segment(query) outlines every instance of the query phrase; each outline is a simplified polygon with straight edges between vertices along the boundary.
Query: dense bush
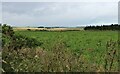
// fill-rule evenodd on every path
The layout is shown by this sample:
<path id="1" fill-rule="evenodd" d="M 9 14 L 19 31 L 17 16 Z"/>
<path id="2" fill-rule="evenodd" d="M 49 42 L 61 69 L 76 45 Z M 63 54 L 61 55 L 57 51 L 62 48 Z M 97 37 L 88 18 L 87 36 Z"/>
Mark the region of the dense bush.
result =
<path id="1" fill-rule="evenodd" d="M 13 30 L 12 27 L 8 26 L 5 24 L 2 26 L 2 47 L 4 48 L 5 47 L 9 47 L 7 48 L 14 50 L 12 49 L 18 50 L 16 49 L 21 49 L 23 47 L 33 48 L 34 47 L 39 46 L 43 43 L 37 41 L 37 40 L 33 38 L 29 38 L 21 35 L 16 35 Z"/>
<path id="2" fill-rule="evenodd" d="M 14 31 L 13 31 L 12 27 L 9 26 L 5 24 L 3 24 L 2 28 L 2 32 L 4 35 L 12 37 L 14 35 Z"/>
<path id="3" fill-rule="evenodd" d="M 5 24 L 3 24 L 2 29 L 2 46 L 3 52 L 2 59 L 3 57 L 2 64 L 3 70 L 8 71 L 13 71 L 15 70 L 11 68 L 14 67 L 9 64 L 13 61 L 15 61 L 15 59 L 13 60 L 10 59 L 15 58 L 16 58 L 18 54 L 19 55 L 21 54 L 19 54 L 21 49 L 24 48 L 34 48 L 41 45 L 42 43 L 37 41 L 37 40 L 33 38 L 29 38 L 21 35 L 16 35 L 13 30 L 12 27 L 9 26 Z M 16 53 L 17 53 L 17 55 L 13 55 Z"/>
<path id="4" fill-rule="evenodd" d="M 18 52 L 19 54 L 19 50 L 21 50 L 23 48 L 34 48 L 41 45 L 41 42 L 39 42 L 35 39 L 26 37 L 21 35 L 16 35 L 13 30 L 12 27 L 9 26 L 5 24 L 3 24 L 2 29 L 2 45 L 3 53 L 2 58 L 3 58 L 2 62 L 2 66 L 3 70 L 8 71 L 15 71 L 11 68 L 14 67 L 9 64 L 13 61 L 13 60 L 10 60 L 13 58 L 18 56 L 16 54 L 14 57 L 14 55 L 16 52 L 19 56 Z M 15 61 L 15 58 L 14 60 Z"/>

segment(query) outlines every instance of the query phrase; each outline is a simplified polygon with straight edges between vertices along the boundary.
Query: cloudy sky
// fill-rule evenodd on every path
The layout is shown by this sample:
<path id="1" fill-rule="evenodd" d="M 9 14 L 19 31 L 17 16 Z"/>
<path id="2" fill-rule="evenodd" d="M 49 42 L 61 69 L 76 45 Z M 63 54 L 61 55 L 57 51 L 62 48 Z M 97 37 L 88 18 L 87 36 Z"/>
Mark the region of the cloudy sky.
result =
<path id="1" fill-rule="evenodd" d="M 75 26 L 96 25 L 107 24 L 118 23 L 118 3 L 116 2 L 3 2 L 2 5 L 2 22 L 5 23 L 9 24 L 13 26 L 21 26 L 19 27 L 26 26 L 33 26 L 31 27 L 40 26 L 66 26 L 71 27 Z"/>

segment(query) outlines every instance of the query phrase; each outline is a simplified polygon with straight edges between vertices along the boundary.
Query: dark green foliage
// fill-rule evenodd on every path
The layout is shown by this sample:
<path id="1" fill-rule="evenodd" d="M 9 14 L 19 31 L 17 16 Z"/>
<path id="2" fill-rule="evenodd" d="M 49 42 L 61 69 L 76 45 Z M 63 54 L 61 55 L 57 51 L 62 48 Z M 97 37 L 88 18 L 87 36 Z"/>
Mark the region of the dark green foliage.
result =
<path id="1" fill-rule="evenodd" d="M 120 25 L 116 24 L 113 25 L 112 23 L 111 25 L 107 25 L 99 26 L 87 26 L 83 29 L 86 30 L 120 30 Z"/>
<path id="2" fill-rule="evenodd" d="M 14 50 L 21 49 L 23 47 L 33 48 L 37 46 L 40 46 L 41 44 L 41 42 L 38 42 L 36 39 L 27 37 L 26 36 L 18 35 L 14 34 L 14 32 L 12 28 L 13 27 L 7 26 L 5 23 L 2 27 L 2 47 L 8 47 L 10 49 L 16 49 Z"/>
<path id="3" fill-rule="evenodd" d="M 37 41 L 37 40 L 33 38 L 29 38 L 21 35 L 15 35 L 12 39 L 12 47 L 13 45 L 14 49 L 18 49 L 16 48 L 21 49 L 23 47 L 33 48 L 37 46 L 40 46 L 41 44 L 41 43 Z"/>
<path id="4" fill-rule="evenodd" d="M 17 61 L 16 59 L 17 55 L 20 56 L 19 53 L 19 51 L 23 48 L 34 48 L 41 45 L 41 42 L 38 42 L 36 39 L 27 37 L 25 36 L 20 35 L 16 35 L 13 30 L 12 27 L 8 26 L 5 24 L 2 26 L 2 46 L 3 52 L 2 59 L 3 57 L 2 67 L 4 71 L 15 71 L 13 68 L 13 66 L 11 66 L 11 63 L 14 63 L 15 66 L 15 62 L 21 62 L 19 61 L 23 59 L 21 58 L 20 57 Z M 17 67 L 17 64 L 16 65 Z"/>
<path id="5" fill-rule="evenodd" d="M 3 24 L 2 29 L 2 33 L 6 35 L 7 36 L 13 37 L 12 36 L 14 35 L 14 31 L 13 31 L 12 27 L 9 26 L 5 24 Z"/>
<path id="6" fill-rule="evenodd" d="M 38 28 L 45 28 L 43 26 L 39 26 Z"/>
<path id="7" fill-rule="evenodd" d="M 31 31 L 31 29 L 26 29 L 29 31 Z"/>

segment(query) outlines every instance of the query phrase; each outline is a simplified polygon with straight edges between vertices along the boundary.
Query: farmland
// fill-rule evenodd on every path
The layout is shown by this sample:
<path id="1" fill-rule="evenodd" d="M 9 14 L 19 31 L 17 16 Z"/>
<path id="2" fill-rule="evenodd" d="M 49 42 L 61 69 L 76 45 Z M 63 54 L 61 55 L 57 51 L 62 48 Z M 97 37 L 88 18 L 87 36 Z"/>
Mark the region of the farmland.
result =
<path id="1" fill-rule="evenodd" d="M 54 72 L 69 72 L 73 71 L 82 72 L 88 72 L 92 71 L 99 72 L 106 72 L 110 71 L 114 72 L 118 71 L 118 32 L 116 31 L 107 30 L 105 31 L 86 31 L 82 30 L 78 31 L 53 31 L 25 30 L 15 30 L 15 35 L 19 36 L 20 35 L 22 36 L 21 39 L 16 37 L 17 43 L 16 43 L 13 38 L 12 46 L 11 43 L 7 49 L 8 44 L 6 47 L 3 47 L 3 61 L 4 59 L 3 69 L 6 71 L 10 71 L 21 72 L 19 71 L 26 72 L 42 72 L 40 71 L 47 72 L 45 71 Z M 39 43 L 36 48 L 32 48 L 26 47 L 15 49 L 19 46 L 22 47 L 19 45 L 21 42 L 22 46 L 28 43 L 22 42 L 24 41 L 23 37 L 24 37 L 27 39 L 31 38 L 28 42 L 31 44 L 28 46 L 33 46 L 34 42 L 39 41 L 36 43 L 40 42 L 40 46 Z M 12 47 L 16 46 L 14 49 L 10 50 L 10 46 Z M 7 69 L 6 64 L 10 66 Z M 32 39 L 33 41 L 30 40 Z M 36 41 L 33 40 L 35 39 Z"/>
<path id="2" fill-rule="evenodd" d="M 112 41 L 117 41 L 118 39 L 118 32 L 116 31 L 75 31 L 59 32 L 46 32 L 36 31 L 38 32 L 34 31 L 16 31 L 16 34 L 20 34 L 30 37 L 34 38 L 41 42 L 43 42 L 43 43 L 42 47 L 49 50 L 52 48 L 52 44 L 53 46 L 55 42 L 61 40 L 65 42 L 67 47 L 73 50 L 78 50 L 78 51 L 82 49 L 89 49 L 96 50 L 96 49 L 100 50 L 100 51 L 105 49 L 106 48 L 105 44 L 106 46 L 107 41 L 114 40 Z"/>
<path id="3" fill-rule="evenodd" d="M 109 47 L 111 48 L 107 50 L 107 43 L 111 42 L 115 43 L 113 42 L 117 42 L 118 38 L 118 32 L 116 31 L 74 31 L 58 32 L 45 32 L 37 31 L 39 32 L 33 31 L 16 31 L 16 34 L 19 34 L 24 35 L 29 37 L 34 38 L 43 43 L 41 46 L 42 49 L 43 47 L 43 49 L 52 51 L 53 48 L 54 50 L 54 46 L 62 41 L 65 45 L 63 46 L 68 49 L 73 53 L 78 56 L 82 55 L 88 62 L 92 64 L 93 63 L 98 65 L 102 65 L 101 66 L 105 64 L 105 60 L 102 59 L 105 59 L 106 54 L 109 52 L 112 47 L 112 46 Z M 116 43 L 116 47 L 115 45 L 112 50 L 117 49 L 117 43 Z M 116 63 L 116 67 L 114 66 L 117 70 L 117 61 Z"/>

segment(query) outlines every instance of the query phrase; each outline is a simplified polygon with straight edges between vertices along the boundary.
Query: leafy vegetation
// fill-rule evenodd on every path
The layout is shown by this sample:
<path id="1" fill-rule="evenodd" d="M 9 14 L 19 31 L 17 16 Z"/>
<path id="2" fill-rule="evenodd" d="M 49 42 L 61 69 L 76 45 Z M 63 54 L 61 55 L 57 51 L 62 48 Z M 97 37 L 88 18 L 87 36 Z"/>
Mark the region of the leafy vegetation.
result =
<path id="1" fill-rule="evenodd" d="M 7 63 L 8 64 L 4 64 L 9 61 L 10 62 L 12 61 L 9 59 L 13 57 L 8 55 L 10 54 L 14 54 L 13 51 L 17 52 L 18 54 L 20 49 L 21 50 L 23 48 L 35 48 L 36 46 L 40 46 L 41 44 L 41 42 L 38 42 L 36 39 L 27 37 L 20 35 L 18 35 L 14 34 L 14 32 L 12 28 L 12 27 L 9 26 L 5 24 L 2 26 L 2 43 L 3 55 L 2 56 L 3 60 L 3 64 L 2 67 L 3 65 L 3 70 L 8 71 L 12 71 L 11 66 L 11 65 Z M 4 56 L 4 54 L 6 56 L 5 58 Z M 8 59 L 9 60 L 4 59 L 6 58 Z M 8 58 L 6 57 L 10 57 L 10 58 Z M 8 52 L 7 50 L 8 48 Z M 5 50 L 5 53 L 4 52 Z"/>
<path id="2" fill-rule="evenodd" d="M 41 43 L 36 40 L 37 39 L 26 37 L 27 36 L 18 35 L 14 34 L 14 32 L 12 28 L 13 27 L 7 26 L 5 23 L 2 27 L 2 46 L 4 47 L 8 47 L 9 49 L 18 50 L 16 49 L 21 49 L 22 47 L 26 47 L 30 48 L 35 47 L 41 45 Z"/>
<path id="3" fill-rule="evenodd" d="M 5 34 L 10 32 L 4 32 L 3 35 L 4 35 L 2 38 L 4 43 L 3 46 L 3 56 L 2 54 L 3 61 L 3 65 L 2 67 L 4 71 L 25 72 L 74 72 L 72 71 L 81 72 L 91 72 L 89 71 L 96 72 L 107 72 L 111 71 L 114 72 L 118 71 L 118 60 L 119 62 L 118 55 L 118 42 L 119 44 L 118 37 L 118 32 L 116 31 L 72 31 L 58 32 L 38 31 L 27 31 L 29 30 L 23 31 L 17 31 L 9 30 L 15 32 L 13 33 L 9 33 L 14 35 Z M 13 28 L 8 28 L 11 29 Z"/>

